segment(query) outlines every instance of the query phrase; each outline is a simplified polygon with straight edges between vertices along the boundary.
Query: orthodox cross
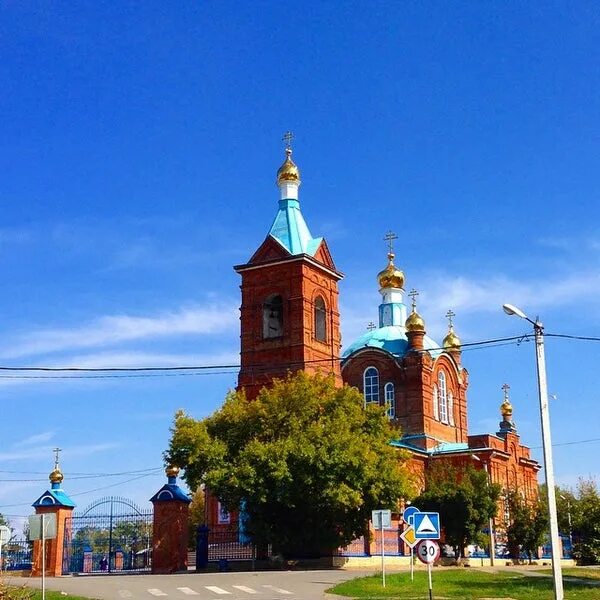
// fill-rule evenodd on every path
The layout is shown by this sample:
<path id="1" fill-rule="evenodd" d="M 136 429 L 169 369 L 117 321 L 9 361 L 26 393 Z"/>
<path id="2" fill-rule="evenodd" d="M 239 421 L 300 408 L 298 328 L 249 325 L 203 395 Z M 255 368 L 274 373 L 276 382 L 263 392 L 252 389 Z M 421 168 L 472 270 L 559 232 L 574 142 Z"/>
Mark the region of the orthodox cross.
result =
<path id="1" fill-rule="evenodd" d="M 453 318 L 455 315 L 455 314 L 451 309 L 449 310 L 448 310 L 445 316 L 448 318 L 449 326 L 451 329 L 453 326 Z"/>
<path id="2" fill-rule="evenodd" d="M 390 230 L 385 235 L 383 239 L 388 242 L 388 250 L 389 254 L 393 254 L 393 241 L 397 239 L 398 239 L 398 237 L 395 233 Z"/>
<path id="3" fill-rule="evenodd" d="M 283 136 L 282 141 L 284 141 L 286 146 L 286 150 L 291 150 L 291 143 L 294 137 L 294 135 L 291 131 L 287 131 Z"/>
<path id="4" fill-rule="evenodd" d="M 413 288 L 408 294 L 411 298 L 412 302 L 412 306 L 413 312 L 415 311 L 416 307 L 416 297 L 418 297 L 419 293 L 416 289 Z"/>
<path id="5" fill-rule="evenodd" d="M 54 448 L 53 451 L 55 455 L 55 468 L 57 468 L 59 464 L 59 453 L 63 450 L 61 449 L 57 447 L 58 448 Z"/>
<path id="6" fill-rule="evenodd" d="M 504 394 L 504 400 L 507 401 L 509 400 L 509 391 L 510 387 L 509 385 L 505 383 L 502 387 L 501 389 L 503 390 Z"/>
<path id="7" fill-rule="evenodd" d="M 374 331 L 372 330 L 376 329 L 376 325 L 371 321 L 370 321 L 367 326 L 367 330 L 370 331 Z"/>

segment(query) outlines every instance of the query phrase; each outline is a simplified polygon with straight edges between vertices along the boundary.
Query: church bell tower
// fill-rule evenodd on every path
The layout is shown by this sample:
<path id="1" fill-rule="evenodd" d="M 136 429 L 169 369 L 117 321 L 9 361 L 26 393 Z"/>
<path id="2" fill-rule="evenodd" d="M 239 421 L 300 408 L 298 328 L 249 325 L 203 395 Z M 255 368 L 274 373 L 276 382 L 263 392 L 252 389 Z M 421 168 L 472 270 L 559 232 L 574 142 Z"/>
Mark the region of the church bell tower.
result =
<path id="1" fill-rule="evenodd" d="M 299 201 L 300 171 L 292 159 L 291 132 L 283 136 L 286 144 L 284 161 L 277 173 L 277 185 L 281 194 L 277 213 L 266 238 L 247 263 L 233 268 L 241 275 L 241 368 L 238 380 L 238 389 L 244 389 L 248 399 L 254 399 L 262 387 L 269 385 L 274 378 L 283 378 L 290 372 L 300 371 L 332 373 L 341 386 L 340 361 L 341 343 L 338 302 L 338 282 L 343 276 L 336 268 L 324 238 L 313 238 L 301 212 Z"/>

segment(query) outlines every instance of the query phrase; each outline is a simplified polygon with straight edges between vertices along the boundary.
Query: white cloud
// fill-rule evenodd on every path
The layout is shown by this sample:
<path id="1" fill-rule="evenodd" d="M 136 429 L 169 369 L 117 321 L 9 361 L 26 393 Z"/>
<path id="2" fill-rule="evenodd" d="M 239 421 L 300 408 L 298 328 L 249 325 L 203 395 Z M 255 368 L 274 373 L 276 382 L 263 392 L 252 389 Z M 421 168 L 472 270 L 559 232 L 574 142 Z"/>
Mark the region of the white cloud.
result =
<path id="1" fill-rule="evenodd" d="M 213 365 L 239 365 L 239 355 L 238 351 L 206 355 L 202 354 L 177 354 L 140 352 L 132 351 L 130 352 L 105 352 L 76 356 L 69 359 L 69 363 L 84 368 L 96 368 L 111 367 L 115 368 L 140 367 L 159 367 Z"/>
<path id="2" fill-rule="evenodd" d="M 40 447 L 30 449 L 22 450 L 17 449 L 5 452 L 0 452 L 0 462 L 5 462 L 21 460 L 28 460 L 42 458 L 46 458 L 51 452 L 51 448 L 47 446 L 38 446 Z M 68 453 L 69 457 L 83 457 L 117 448 L 121 444 L 115 443 L 104 443 L 100 444 L 94 444 L 62 448 Z"/>
<path id="3" fill-rule="evenodd" d="M 559 306 L 572 304 L 574 300 L 583 301 L 590 300 L 595 301 L 600 291 L 600 273 L 596 271 L 575 273 L 562 277 L 557 274 L 553 281 L 547 278 L 541 279 L 530 278 L 525 281 L 521 281 L 504 276 L 476 279 L 464 277 L 449 277 L 445 275 L 438 275 L 424 281 L 421 299 L 424 307 L 429 311 L 442 314 L 449 308 L 466 312 L 481 312 L 486 313 L 497 312 L 503 303 L 510 302 L 527 311 L 528 307 L 536 310 L 550 306 Z"/>
<path id="4" fill-rule="evenodd" d="M 42 443 L 46 442 L 53 438 L 56 432 L 50 431 L 32 435 L 27 437 L 20 441 L 12 445 L 16 448 L 27 446 L 31 446 Z"/>
<path id="5" fill-rule="evenodd" d="M 229 304 L 215 304 L 204 307 L 183 308 L 175 311 L 164 312 L 154 316 L 109 315 L 101 317 L 86 325 L 70 328 L 37 330 L 23 334 L 0 350 L 0 358 L 16 358 L 68 351 L 80 348 L 91 348 L 108 346 L 131 341 L 181 335 L 196 335 L 220 333 L 224 331 L 232 331 L 239 325 L 237 305 Z"/>

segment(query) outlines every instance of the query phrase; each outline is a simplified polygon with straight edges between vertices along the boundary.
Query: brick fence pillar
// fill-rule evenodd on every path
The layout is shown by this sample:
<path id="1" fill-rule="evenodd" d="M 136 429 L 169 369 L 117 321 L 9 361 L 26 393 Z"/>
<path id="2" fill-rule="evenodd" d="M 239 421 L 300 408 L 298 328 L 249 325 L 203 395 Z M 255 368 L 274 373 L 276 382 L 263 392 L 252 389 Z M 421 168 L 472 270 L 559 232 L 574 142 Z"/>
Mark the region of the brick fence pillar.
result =
<path id="1" fill-rule="evenodd" d="M 177 476 L 179 472 L 179 468 L 171 466 L 166 471 L 168 481 L 150 500 L 153 504 L 154 509 L 153 520 L 153 538 L 152 573 L 161 574 L 178 572 L 187 570 L 187 561 L 189 522 L 189 504 L 191 500 L 187 495 L 177 484 Z"/>
<path id="2" fill-rule="evenodd" d="M 46 575 L 52 577 L 61 576 L 63 571 L 63 557 L 65 536 L 70 537 L 67 530 L 70 526 L 70 520 L 75 504 L 62 488 L 63 475 L 56 461 L 55 467 L 50 476 L 51 488 L 39 497 L 33 505 L 37 514 L 56 515 L 56 537 L 46 540 Z M 33 542 L 32 576 L 42 576 L 42 543 L 40 539 Z"/>

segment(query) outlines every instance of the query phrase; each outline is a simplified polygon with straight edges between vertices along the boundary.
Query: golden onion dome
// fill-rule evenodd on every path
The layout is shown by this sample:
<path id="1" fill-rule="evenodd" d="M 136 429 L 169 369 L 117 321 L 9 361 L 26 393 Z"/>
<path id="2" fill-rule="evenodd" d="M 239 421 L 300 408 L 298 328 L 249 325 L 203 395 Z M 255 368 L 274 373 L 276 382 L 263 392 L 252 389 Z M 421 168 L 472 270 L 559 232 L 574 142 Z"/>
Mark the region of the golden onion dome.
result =
<path id="1" fill-rule="evenodd" d="M 449 331 L 443 341 L 443 345 L 444 349 L 449 350 L 459 350 L 461 346 L 461 342 L 459 338 L 454 331 L 453 327 L 450 327 Z"/>
<path id="2" fill-rule="evenodd" d="M 299 169 L 291 158 L 292 150 L 291 148 L 286 148 L 286 159 L 277 172 L 277 185 L 288 182 L 296 183 L 299 185 L 301 182 Z"/>
<path id="3" fill-rule="evenodd" d="M 500 409 L 501 415 L 504 417 L 512 417 L 513 412 L 513 408 L 512 405 L 508 399 L 507 399 L 501 404 Z"/>
<path id="4" fill-rule="evenodd" d="M 414 332 L 412 331 L 421 332 L 425 332 L 425 323 L 422 317 L 413 309 L 413 312 L 409 316 L 406 321 L 405 326 L 407 331 Z"/>
<path id="5" fill-rule="evenodd" d="M 176 465 L 172 465 L 168 466 L 165 472 L 166 472 L 167 477 L 177 477 L 180 471 L 179 467 L 175 466 Z"/>
<path id="6" fill-rule="evenodd" d="M 59 484 L 63 481 L 64 477 L 59 467 L 55 466 L 54 470 L 50 473 L 49 478 L 50 482 L 53 483 L 59 483 Z"/>
<path id="7" fill-rule="evenodd" d="M 386 288 L 403 289 L 405 277 L 403 272 L 395 266 L 393 260 L 395 256 L 391 251 L 388 255 L 388 266 L 378 274 L 378 281 L 381 288 Z"/>

